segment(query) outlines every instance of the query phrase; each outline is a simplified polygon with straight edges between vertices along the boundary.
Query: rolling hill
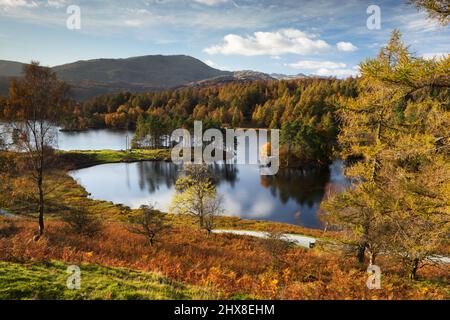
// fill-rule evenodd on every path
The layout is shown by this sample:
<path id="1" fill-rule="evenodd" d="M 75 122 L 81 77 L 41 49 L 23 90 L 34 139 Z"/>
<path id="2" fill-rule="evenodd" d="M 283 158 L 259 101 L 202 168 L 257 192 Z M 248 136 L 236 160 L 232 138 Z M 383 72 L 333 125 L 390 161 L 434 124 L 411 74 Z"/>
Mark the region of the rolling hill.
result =
<path id="1" fill-rule="evenodd" d="M 232 72 L 223 71 L 212 68 L 199 60 L 192 57 L 181 55 L 170 56 L 155 55 L 118 59 L 99 59 L 79 61 L 51 68 L 57 73 L 58 77 L 72 85 L 75 96 L 80 99 L 85 99 L 99 94 L 124 90 L 136 92 L 168 89 L 207 79 L 223 76 L 233 76 Z M 4 95 L 7 91 L 7 85 L 9 77 L 16 77 L 20 75 L 23 64 L 16 62 L 0 60 L 0 93 Z"/>

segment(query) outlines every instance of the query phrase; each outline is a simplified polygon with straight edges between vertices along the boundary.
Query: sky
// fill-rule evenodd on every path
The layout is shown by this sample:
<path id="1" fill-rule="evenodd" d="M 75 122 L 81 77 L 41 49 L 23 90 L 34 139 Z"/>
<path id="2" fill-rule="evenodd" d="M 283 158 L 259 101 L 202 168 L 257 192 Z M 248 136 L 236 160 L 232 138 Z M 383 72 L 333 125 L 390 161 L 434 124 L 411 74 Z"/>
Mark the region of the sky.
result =
<path id="1" fill-rule="evenodd" d="M 450 28 L 440 26 L 404 0 L 387 1 L 363 0 L 151 0 L 124 1 L 120 0 L 99 1 L 69 0 L 0 0 L 0 59 L 24 62 L 39 60 L 42 65 L 51 66 L 82 60 L 101 58 L 122 58 L 145 55 L 162 54 L 166 55 L 181 54 L 193 56 L 213 67 L 224 70 L 253 70 L 268 73 L 296 74 L 300 73 L 330 76 L 344 77 L 357 74 L 359 63 L 369 57 L 374 57 L 382 46 L 386 43 L 393 29 L 398 28 L 404 34 L 404 40 L 416 55 L 428 58 L 450 53 Z M 79 20 L 79 28 L 67 28 L 68 19 L 72 27 Z M 374 28 L 374 23 L 367 24 L 371 22 L 379 22 L 379 29 Z M 380 15 L 375 16 L 378 7 Z"/>

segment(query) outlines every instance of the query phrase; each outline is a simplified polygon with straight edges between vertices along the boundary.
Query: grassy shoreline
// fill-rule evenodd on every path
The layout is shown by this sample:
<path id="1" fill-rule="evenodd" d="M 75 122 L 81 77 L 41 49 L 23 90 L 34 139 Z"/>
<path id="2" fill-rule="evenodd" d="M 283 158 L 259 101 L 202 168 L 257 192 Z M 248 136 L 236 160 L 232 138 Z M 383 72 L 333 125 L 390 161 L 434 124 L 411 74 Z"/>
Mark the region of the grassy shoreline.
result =
<path id="1" fill-rule="evenodd" d="M 170 161 L 170 149 L 158 149 L 152 150 L 134 149 L 129 151 L 119 150 L 121 151 L 107 150 L 94 150 L 72 151 L 58 151 L 57 153 L 63 161 L 73 166 L 73 169 L 80 169 L 102 164 L 113 163 L 142 162 L 140 161 Z"/>

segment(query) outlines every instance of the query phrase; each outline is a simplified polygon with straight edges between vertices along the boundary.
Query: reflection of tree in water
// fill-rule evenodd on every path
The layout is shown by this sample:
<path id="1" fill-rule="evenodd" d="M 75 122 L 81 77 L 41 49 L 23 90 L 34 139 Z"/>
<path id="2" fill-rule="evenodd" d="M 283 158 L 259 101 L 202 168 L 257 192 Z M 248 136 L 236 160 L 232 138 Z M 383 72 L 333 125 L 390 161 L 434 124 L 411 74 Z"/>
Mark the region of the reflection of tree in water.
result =
<path id="1" fill-rule="evenodd" d="M 139 176 L 139 186 L 141 190 L 148 189 L 151 194 L 158 190 L 160 186 L 164 184 L 169 189 L 175 185 L 176 181 L 180 175 L 182 170 L 182 166 L 176 165 L 174 163 L 161 161 L 149 161 L 145 162 L 139 162 L 137 165 Z M 211 168 L 217 180 L 218 185 L 222 182 L 228 182 L 233 186 L 237 179 L 238 170 L 235 165 L 227 164 L 212 164 Z"/>
<path id="2" fill-rule="evenodd" d="M 239 171 L 236 165 L 232 164 L 216 163 L 210 165 L 210 167 L 216 179 L 217 185 L 219 185 L 223 182 L 227 182 L 234 188 L 237 178 Z"/>
<path id="3" fill-rule="evenodd" d="M 260 176 L 260 184 L 264 187 L 269 189 L 273 197 L 278 197 L 284 205 L 291 199 L 295 200 L 300 205 L 307 205 L 311 207 L 315 204 L 320 203 L 324 197 L 326 192 L 326 187 L 330 182 L 330 170 L 328 168 L 305 171 L 296 169 L 281 169 L 276 176 Z M 160 186 L 164 185 L 169 189 L 173 187 L 181 173 L 182 167 L 169 162 L 159 161 L 149 161 L 147 162 L 141 162 L 137 164 L 139 176 L 139 187 L 143 190 L 146 188 L 152 193 L 156 192 Z M 217 180 L 217 184 L 227 183 L 234 188 L 238 178 L 239 171 L 238 166 L 231 164 L 217 163 L 210 166 Z"/>
<path id="4" fill-rule="evenodd" d="M 330 172 L 328 168 L 303 171 L 305 170 L 291 169 L 280 169 L 277 175 L 273 176 L 260 176 L 260 182 L 263 187 L 268 188 L 274 197 L 278 195 L 282 203 L 285 204 L 291 199 L 295 200 L 300 205 L 307 205 L 310 207 L 319 202 L 323 199 L 325 192 L 325 187 L 330 178 Z"/>
<path id="5" fill-rule="evenodd" d="M 147 187 L 150 193 L 154 193 L 164 183 L 168 189 L 171 188 L 175 184 L 180 172 L 181 167 L 169 162 L 157 161 L 148 161 L 146 162 L 140 162 L 137 164 L 139 175 L 139 186 L 142 190 Z"/>

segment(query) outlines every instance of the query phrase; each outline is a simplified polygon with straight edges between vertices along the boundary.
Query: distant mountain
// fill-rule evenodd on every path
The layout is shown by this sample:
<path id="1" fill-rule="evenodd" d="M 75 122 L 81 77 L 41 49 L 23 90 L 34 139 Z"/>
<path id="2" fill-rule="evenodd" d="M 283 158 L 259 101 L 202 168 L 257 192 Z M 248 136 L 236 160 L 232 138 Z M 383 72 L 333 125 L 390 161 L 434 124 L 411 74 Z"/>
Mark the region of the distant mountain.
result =
<path id="1" fill-rule="evenodd" d="M 58 66 L 53 68 L 61 79 L 66 81 L 71 84 L 79 97 L 83 98 L 87 98 L 100 93 L 113 92 L 123 90 L 137 92 L 160 90 L 171 88 L 187 84 L 192 82 L 219 76 L 232 74 L 230 72 L 222 71 L 212 68 L 199 60 L 189 56 L 180 55 L 174 56 L 168 56 L 157 55 L 153 56 L 147 56 L 135 57 L 124 59 L 101 59 L 82 61 Z"/>
<path id="2" fill-rule="evenodd" d="M 193 82 L 221 76 L 232 76 L 233 73 L 212 68 L 199 60 L 189 56 L 180 55 L 170 56 L 154 55 L 128 58 L 124 59 L 100 59 L 80 61 L 51 68 L 57 73 L 59 78 L 71 84 L 75 95 L 82 100 L 99 94 L 124 90 L 137 92 L 168 89 L 188 84 Z M 15 77 L 20 75 L 23 64 L 9 61 L 0 61 L 0 93 L 5 94 L 9 77 Z"/>
<path id="3" fill-rule="evenodd" d="M 233 72 L 228 75 L 219 76 L 208 79 L 203 80 L 190 83 L 186 86 L 199 87 L 204 87 L 208 86 L 219 85 L 231 82 L 242 82 L 262 80 L 262 81 L 275 80 L 276 79 L 267 74 L 259 72 L 247 70 L 242 71 L 237 71 Z"/>
<path id="4" fill-rule="evenodd" d="M 276 80 L 275 78 L 265 73 L 248 70 L 243 70 L 245 71 L 235 71 L 233 74 L 236 79 L 241 80 L 248 80 L 246 81 L 255 80 Z"/>
<path id="5" fill-rule="evenodd" d="M 8 86 L 9 80 L 11 77 L 15 77 L 20 76 L 22 69 L 23 65 L 22 63 L 10 61 L 0 60 L 0 95 L 6 95 L 8 91 Z"/>
<path id="6" fill-rule="evenodd" d="M 310 77 L 302 73 L 300 73 L 296 75 L 289 75 L 274 73 L 273 72 L 270 76 L 276 79 L 281 80 L 291 80 L 307 78 Z"/>
<path id="7" fill-rule="evenodd" d="M 60 78 L 66 81 L 81 81 L 88 80 L 97 82 L 145 84 L 147 86 L 166 88 L 178 86 L 187 83 L 230 73 L 212 68 L 199 60 L 189 56 L 180 55 L 176 56 L 168 56 L 156 55 L 154 56 L 145 56 L 122 59 L 101 59 L 82 61 L 58 66 L 53 68 L 57 73 Z"/>
<path id="8" fill-rule="evenodd" d="M 23 64 L 23 63 L 16 62 L 10 61 L 0 60 L 0 76 L 3 77 L 16 77 L 20 75 L 22 70 Z"/>

